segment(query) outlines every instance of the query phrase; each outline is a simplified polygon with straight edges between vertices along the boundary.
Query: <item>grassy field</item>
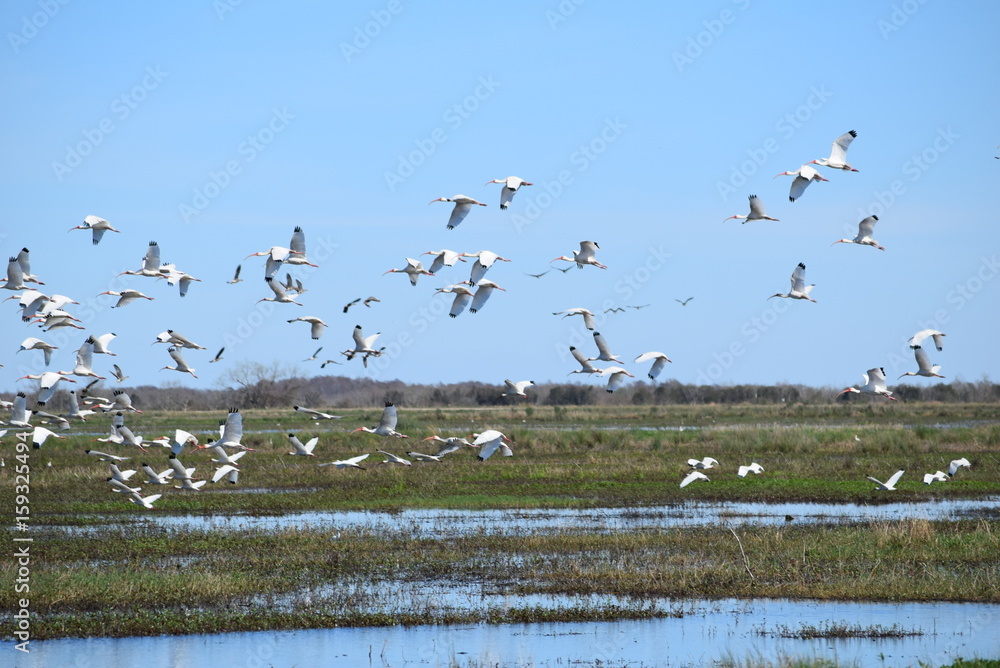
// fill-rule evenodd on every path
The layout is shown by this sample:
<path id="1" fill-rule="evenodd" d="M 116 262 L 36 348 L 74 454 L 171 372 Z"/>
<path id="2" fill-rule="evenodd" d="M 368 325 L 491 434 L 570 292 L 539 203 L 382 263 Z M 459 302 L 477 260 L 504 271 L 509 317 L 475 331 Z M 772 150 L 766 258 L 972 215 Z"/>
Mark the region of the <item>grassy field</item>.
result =
<path id="1" fill-rule="evenodd" d="M 645 531 L 472 534 L 442 539 L 363 527 L 338 534 L 331 528 L 204 531 L 122 521 L 168 514 L 275 515 L 290 511 L 405 508 L 506 508 L 625 507 L 674 504 L 690 499 L 756 502 L 811 501 L 868 503 L 1000 496 L 1000 413 L 996 406 L 881 405 L 854 403 L 842 406 L 624 407 L 609 409 L 516 408 L 400 410 L 399 430 L 412 438 L 392 441 L 349 430 L 376 424 L 381 410 L 345 412 L 342 421 L 313 422 L 290 410 L 245 413 L 245 444 L 258 449 L 243 457 L 238 485 L 210 484 L 197 493 L 166 488 L 154 511 L 141 509 L 107 488 L 108 465 L 83 454 L 88 447 L 133 457 L 122 469 L 147 462 L 166 469 L 166 449 L 154 448 L 148 454 L 94 441 L 79 428 L 30 452 L 31 608 L 33 637 L 110 636 L 484 620 L 494 622 L 637 618 L 681 614 L 666 598 L 777 597 L 818 599 L 1000 602 L 1000 536 L 995 515 L 954 522 L 913 520 L 751 528 L 734 533 L 724 526 Z M 419 439 L 430 434 L 463 435 L 494 427 L 515 438 L 515 457 L 478 462 L 470 450 L 450 455 L 442 462 L 402 466 L 373 464 L 365 471 L 317 467 L 318 463 L 381 449 L 430 451 Z M 440 604 L 399 583 L 423 583 L 520 596 L 601 594 L 617 597 L 611 602 L 553 606 L 485 600 L 471 609 Z M 224 414 L 187 413 L 128 415 L 130 428 L 150 439 L 184 427 L 204 441 Z M 679 488 L 689 457 L 718 459 L 708 482 Z M 962 455 L 973 463 L 952 480 L 927 486 L 919 479 Z M 15 494 L 13 438 L 8 433 L 2 446 L 6 461 L 0 479 L 13 503 Z M 289 456 L 288 431 L 305 439 L 318 434 L 317 458 Z M 866 475 L 884 479 L 899 468 L 907 470 L 896 492 L 875 492 Z M 184 451 L 180 458 L 199 475 L 211 474 L 210 454 Z M 765 466 L 764 475 L 737 478 L 736 467 L 754 460 Z M 11 586 L 0 589 L 2 609 L 14 611 L 17 598 Z M 9 559 L 0 564 L 0 578 L 13 583 L 17 566 Z M 103 418 L 83 426 L 103 435 Z M 0 634 L 11 636 L 10 617 L 5 615 Z M 68 532 L 63 525 L 81 525 L 85 532 Z M 165 489 L 144 485 L 143 495 Z"/>

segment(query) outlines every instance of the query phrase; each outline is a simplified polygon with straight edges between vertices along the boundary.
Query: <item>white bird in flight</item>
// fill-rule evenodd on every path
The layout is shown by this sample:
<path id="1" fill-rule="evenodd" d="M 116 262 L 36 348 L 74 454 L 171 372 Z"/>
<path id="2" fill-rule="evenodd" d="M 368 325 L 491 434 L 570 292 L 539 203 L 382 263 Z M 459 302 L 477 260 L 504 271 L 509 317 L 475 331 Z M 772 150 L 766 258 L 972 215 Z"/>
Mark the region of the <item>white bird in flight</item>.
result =
<path id="1" fill-rule="evenodd" d="M 815 303 L 817 302 L 809 296 L 815 284 L 805 285 L 805 264 L 800 262 L 793 271 L 790 279 L 791 285 L 789 294 L 777 293 L 767 299 L 776 297 L 806 300 Z"/>
<path id="2" fill-rule="evenodd" d="M 939 470 L 933 473 L 928 473 L 924 474 L 923 479 L 924 484 L 930 485 L 932 483 L 936 481 L 943 482 L 949 480 L 948 475 L 944 472 Z"/>
<path id="3" fill-rule="evenodd" d="M 413 463 L 406 459 L 389 452 L 378 449 L 376 453 L 384 455 L 386 458 L 383 463 L 394 463 L 409 467 Z"/>
<path id="4" fill-rule="evenodd" d="M 696 470 L 687 474 L 686 476 L 678 486 L 682 488 L 685 487 L 693 482 L 701 480 L 704 481 L 710 481 L 707 475 L 706 475 L 700 471 Z"/>
<path id="5" fill-rule="evenodd" d="M 294 406 L 293 408 L 295 411 L 309 415 L 312 420 L 337 420 L 342 419 L 342 416 L 334 415 L 301 406 Z"/>
<path id="6" fill-rule="evenodd" d="M 749 196 L 750 213 L 746 215 L 734 215 L 727 218 L 722 222 L 725 222 L 730 219 L 742 219 L 744 224 L 756 220 L 767 220 L 776 222 L 780 222 L 779 220 L 765 215 L 765 208 L 763 203 L 758 196 L 754 195 Z"/>
<path id="7" fill-rule="evenodd" d="M 69 231 L 80 229 L 87 229 L 92 230 L 93 245 L 98 245 L 106 231 L 110 231 L 120 233 L 120 230 L 114 229 L 108 221 L 95 215 L 87 215 L 82 224 L 70 229 Z"/>
<path id="8" fill-rule="evenodd" d="M 802 165 L 797 171 L 788 171 L 780 173 L 774 177 L 785 175 L 791 175 L 796 177 L 793 181 L 790 190 L 789 201 L 793 202 L 800 198 L 808 185 L 814 181 L 828 181 L 828 179 L 824 178 L 813 168 L 808 165 Z"/>
<path id="9" fill-rule="evenodd" d="M 302 304 L 296 301 L 286 293 L 280 281 L 279 281 L 269 276 L 264 278 L 267 284 L 275 295 L 274 297 L 267 297 L 260 299 L 257 303 L 264 301 L 279 303 L 290 303 L 302 306 Z"/>
<path id="10" fill-rule="evenodd" d="M 159 370 L 173 370 L 184 373 L 190 373 L 194 378 L 198 377 L 194 374 L 195 369 L 191 368 L 184 359 L 181 352 L 181 348 L 172 345 L 168 350 L 168 352 L 176 364 L 173 366 L 165 366 Z"/>
<path id="11" fill-rule="evenodd" d="M 490 429 L 481 433 L 473 434 L 473 441 L 472 446 L 481 448 L 476 458 L 480 461 L 485 461 L 495 452 L 499 449 L 504 457 L 513 457 L 513 450 L 506 444 L 514 442 L 497 430 Z"/>
<path id="12" fill-rule="evenodd" d="M 416 286 L 419 278 L 422 275 L 432 276 L 433 273 L 425 269 L 422 261 L 406 257 L 407 266 L 401 269 L 391 269 L 383 273 L 383 276 L 392 273 L 403 273 L 408 275 L 411 285 Z"/>
<path id="13" fill-rule="evenodd" d="M 622 367 L 615 366 L 611 366 L 600 371 L 598 375 L 602 376 L 609 376 L 608 382 L 606 388 L 606 392 L 612 393 L 622 385 L 626 376 L 634 379 L 634 375 L 630 373 Z"/>
<path id="14" fill-rule="evenodd" d="M 563 255 L 552 260 L 549 262 L 564 261 L 575 262 L 577 267 L 581 269 L 586 265 L 591 265 L 603 269 L 607 269 L 607 267 L 596 260 L 596 251 L 600 248 L 596 241 L 580 241 L 580 250 L 573 252 L 573 257 Z"/>
<path id="15" fill-rule="evenodd" d="M 389 436 L 399 438 L 410 438 L 396 431 L 397 421 L 397 410 L 395 406 L 392 402 L 386 402 L 379 423 L 375 428 L 361 427 L 356 429 L 351 433 L 362 431 L 383 436 Z"/>
<path id="16" fill-rule="evenodd" d="M 161 271 L 161 253 L 159 245 L 156 241 L 150 241 L 148 245 L 146 253 L 142 261 L 142 267 L 138 270 L 127 270 L 117 275 L 131 275 L 155 278 L 162 278 Z"/>
<path id="17" fill-rule="evenodd" d="M 18 352 L 34 350 L 42 350 L 44 355 L 44 362 L 47 367 L 50 364 L 53 350 L 57 350 L 59 346 L 54 346 L 35 337 L 28 337 L 20 345 Z"/>
<path id="18" fill-rule="evenodd" d="M 501 398 L 511 396 L 527 399 L 528 397 L 525 391 L 527 388 L 535 385 L 534 381 L 528 380 L 515 382 L 507 379 L 504 382 L 508 391 L 500 395 Z"/>
<path id="19" fill-rule="evenodd" d="M 951 461 L 949 465 L 948 472 L 949 477 L 954 477 L 959 469 L 963 467 L 971 469 L 971 465 L 970 461 L 966 458 L 959 458 Z"/>
<path id="20" fill-rule="evenodd" d="M 525 186 L 532 186 L 533 184 L 515 176 L 509 176 L 504 179 L 494 179 L 483 185 L 496 184 L 505 184 L 501 191 L 500 204 L 501 210 L 507 210 L 515 194 L 520 187 Z"/>
<path id="21" fill-rule="evenodd" d="M 875 367 L 862 374 L 865 383 L 859 388 L 850 387 L 845 389 L 838 393 L 838 395 L 846 393 L 856 393 L 878 395 L 884 396 L 891 400 L 896 400 L 886 386 L 886 379 L 884 369 L 880 367 Z"/>
<path id="22" fill-rule="evenodd" d="M 304 232 L 300 226 L 296 226 L 293 231 L 293 234 L 290 241 L 289 254 L 284 261 L 290 265 L 307 265 L 311 267 L 318 267 L 318 265 L 311 263 L 307 258 L 305 237 Z"/>
<path id="23" fill-rule="evenodd" d="M 895 486 L 904 473 L 904 470 L 900 470 L 895 473 L 884 483 L 871 476 L 866 476 L 867 479 L 879 485 L 874 489 L 881 490 L 892 491 L 897 490 Z"/>
<path id="24" fill-rule="evenodd" d="M 872 237 L 875 224 L 879 219 L 877 215 L 873 215 L 865 218 L 859 223 L 858 229 L 858 233 L 853 239 L 843 238 L 830 245 L 835 245 L 838 243 L 852 243 L 871 246 L 883 251 L 886 249 L 880 245 Z"/>
<path id="25" fill-rule="evenodd" d="M 441 269 L 446 266 L 450 267 L 455 265 L 457 261 L 465 262 L 465 259 L 457 252 L 447 249 L 432 251 L 427 251 L 422 255 L 433 255 L 434 259 L 429 269 L 432 274 L 436 274 Z M 364 305 L 368 305 L 367 299 Z M 360 301 L 360 298 L 353 303 Z"/>
<path id="26" fill-rule="evenodd" d="M 648 373 L 648 377 L 653 381 L 659 375 L 667 363 L 673 363 L 663 352 L 652 351 L 641 354 L 635 358 L 634 363 L 641 363 L 651 360 L 655 360 Z"/>
<path id="27" fill-rule="evenodd" d="M 487 205 L 472 198 L 460 194 L 450 198 L 443 197 L 433 200 L 428 203 L 441 202 L 451 202 L 455 204 L 447 224 L 447 229 L 452 229 L 456 227 L 466 218 L 472 207 L 476 205 L 483 206 Z"/>
<path id="28" fill-rule="evenodd" d="M 580 307 L 577 307 L 557 312 L 553 312 L 553 315 L 558 315 L 562 314 L 564 318 L 576 315 L 581 315 L 586 329 L 593 331 L 596 327 L 595 314 L 587 309 Z"/>
<path id="29" fill-rule="evenodd" d="M 139 291 L 130 289 L 119 291 L 113 291 L 109 290 L 98 294 L 101 295 L 109 295 L 119 297 L 118 301 L 110 308 L 119 308 L 127 305 L 139 299 L 153 300 L 154 298 L 147 296 Z"/>
<path id="30" fill-rule="evenodd" d="M 17 380 L 30 379 L 39 381 L 39 392 L 36 399 L 36 403 L 40 406 L 43 406 L 51 399 L 55 392 L 55 386 L 60 381 L 73 382 L 77 381 L 67 377 L 71 372 L 59 371 L 57 372 L 44 372 L 40 374 L 30 374 L 17 379 Z"/>
<path id="31" fill-rule="evenodd" d="M 311 327 L 311 338 L 315 340 L 321 338 L 324 328 L 329 326 L 321 319 L 315 316 L 303 316 L 287 320 L 288 323 L 299 321 L 310 323 Z"/>
<path id="32" fill-rule="evenodd" d="M 474 285 L 483 279 L 488 269 L 492 267 L 496 261 L 510 262 L 510 260 L 488 250 L 482 250 L 475 253 L 462 253 L 460 257 L 476 257 L 477 261 L 473 265 L 472 269 L 470 273 L 469 284 Z"/>
<path id="33" fill-rule="evenodd" d="M 599 354 L 597 357 L 587 358 L 587 361 L 611 361 L 623 363 L 619 356 L 610 352 L 610 348 L 607 342 L 600 332 L 594 332 L 593 335 L 594 341 L 598 349 Z"/>
<path id="34" fill-rule="evenodd" d="M 339 469 L 346 468 L 355 468 L 364 470 L 367 468 L 359 463 L 369 457 L 369 453 L 365 453 L 348 459 L 340 460 L 319 464 L 320 467 L 329 466 L 334 466 Z"/>
<path id="35" fill-rule="evenodd" d="M 473 296 L 469 309 L 470 313 L 475 313 L 482 308 L 493 292 L 495 290 L 507 291 L 494 282 L 484 278 L 476 283 L 477 289 Z"/>
<path id="36" fill-rule="evenodd" d="M 857 136 L 857 131 L 851 130 L 839 136 L 832 144 L 830 157 L 817 159 L 810 162 L 810 164 L 815 164 L 845 171 L 859 172 L 846 161 L 846 153 L 851 143 Z"/>
<path id="37" fill-rule="evenodd" d="M 441 288 L 436 290 L 436 293 L 449 293 L 455 295 L 449 313 L 449 317 L 455 318 L 462 313 L 474 297 L 474 293 L 468 288 L 466 284 L 456 284 Z"/>
<path id="38" fill-rule="evenodd" d="M 919 369 L 915 372 L 906 372 L 898 377 L 900 378 L 907 376 L 917 376 L 946 378 L 939 374 L 940 365 L 932 365 L 928 355 L 918 344 L 917 346 L 911 346 L 914 352 L 916 361 Z"/>
<path id="39" fill-rule="evenodd" d="M 346 356 L 348 361 L 352 360 L 357 354 L 362 356 L 363 366 L 367 367 L 367 362 L 369 357 L 379 357 L 385 348 L 375 349 L 372 347 L 375 341 L 381 334 L 381 331 L 369 336 L 365 336 L 361 325 L 356 325 L 352 334 L 353 340 L 355 345 L 353 349 L 346 350 L 340 353 Z"/>
<path id="40" fill-rule="evenodd" d="M 742 465 L 738 467 L 737 476 L 743 478 L 749 473 L 753 473 L 759 475 L 764 472 L 764 468 L 756 462 L 753 462 L 749 465 Z"/>
<path id="41" fill-rule="evenodd" d="M 943 350 L 943 338 L 947 335 L 937 330 L 931 329 L 924 329 L 915 334 L 908 340 L 911 347 L 920 346 L 925 339 L 931 336 L 938 352 Z"/>
<path id="42" fill-rule="evenodd" d="M 714 467 L 720 463 L 712 457 L 707 456 L 700 460 L 692 458 L 687 461 L 688 465 L 693 468 L 698 470 L 715 468 Z"/>
<path id="43" fill-rule="evenodd" d="M 581 368 L 571 371 L 568 375 L 576 373 L 585 373 L 587 374 L 600 373 L 604 370 L 594 367 L 591 363 L 580 350 L 572 346 L 569 349 L 574 358 L 581 366 Z"/>

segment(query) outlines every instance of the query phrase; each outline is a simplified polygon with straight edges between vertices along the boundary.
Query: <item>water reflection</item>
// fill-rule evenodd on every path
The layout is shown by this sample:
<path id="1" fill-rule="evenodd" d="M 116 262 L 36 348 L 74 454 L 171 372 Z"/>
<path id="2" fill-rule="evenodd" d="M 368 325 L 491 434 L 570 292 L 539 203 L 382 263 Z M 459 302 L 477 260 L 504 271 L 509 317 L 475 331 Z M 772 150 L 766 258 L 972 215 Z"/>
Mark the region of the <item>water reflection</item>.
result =
<path id="1" fill-rule="evenodd" d="M 684 616 L 652 620 L 611 622 L 364 628 L 115 639 L 67 639 L 31 642 L 32 654 L 14 657 L 16 667 L 99 666 L 106 668 L 160 667 L 184 668 L 211 665 L 258 667 L 269 666 L 552 666 L 609 664 L 635 666 L 706 665 L 721 661 L 784 656 L 824 658 L 840 665 L 881 666 L 940 666 L 960 658 L 1000 656 L 1000 637 L 993 630 L 1000 618 L 998 605 L 935 603 L 853 603 L 773 600 L 683 601 Z M 875 625 L 921 631 L 921 635 L 885 640 L 853 639 L 786 639 L 769 634 L 780 627 L 820 626 L 841 621 L 864 627 Z"/>

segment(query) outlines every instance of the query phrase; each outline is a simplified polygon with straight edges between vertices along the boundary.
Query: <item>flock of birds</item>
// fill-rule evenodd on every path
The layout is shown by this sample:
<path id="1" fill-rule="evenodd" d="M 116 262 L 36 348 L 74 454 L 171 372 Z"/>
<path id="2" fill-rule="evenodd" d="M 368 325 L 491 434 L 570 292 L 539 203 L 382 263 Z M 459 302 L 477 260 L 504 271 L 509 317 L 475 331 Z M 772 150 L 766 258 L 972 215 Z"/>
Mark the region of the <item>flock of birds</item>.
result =
<path id="1" fill-rule="evenodd" d="M 105 378 L 94 369 L 95 355 L 116 356 L 110 349 L 116 333 L 89 333 L 76 351 L 74 369 L 27 374 L 17 380 L 37 380 L 36 408 L 28 410 L 26 393 L 20 391 L 12 402 L 2 402 L 11 409 L 10 428 L 31 430 L 18 435 L 39 447 L 50 436 L 60 437 L 45 426 L 32 424 L 33 419 L 61 430 L 99 410 L 115 416 L 107 442 L 143 447 L 143 441 L 124 426 L 123 413 L 134 410 L 126 393 L 118 389 L 112 398 L 90 396 L 89 389 Z M 511 261 L 488 249 L 472 253 L 442 249 L 423 252 L 433 258 L 427 267 L 419 258 L 405 257 L 405 266 L 390 269 L 382 275 L 401 273 L 416 287 L 421 276 L 434 276 L 461 263 L 472 263 L 468 279 L 435 290 L 453 296 L 448 316 L 456 318 L 466 310 L 473 314 L 484 308 L 494 292 L 507 290 L 485 276 L 497 263 Z M 79 302 L 65 295 L 42 293 L 39 288 L 45 285 L 31 270 L 30 250 L 25 248 L 8 260 L 6 281 L 0 288 L 18 293 L 7 299 L 17 299 L 22 323 L 37 324 L 43 333 L 59 329 L 85 330 L 71 308 Z M 243 258 L 264 257 L 263 280 L 271 293 L 257 301 L 303 306 L 296 298 L 308 289 L 287 271 L 284 283 L 278 274 L 295 266 L 318 266 L 308 260 L 304 230 L 295 226 L 288 246 L 272 246 Z M 612 393 L 633 375 L 599 330 L 595 313 L 581 306 L 552 312 L 565 318 L 580 316 L 586 329 L 591 331 L 596 352 L 588 353 L 570 345 L 569 351 L 578 365 L 566 375 L 583 374 L 607 380 L 606 391 Z M 174 265 L 162 261 L 159 242 L 150 240 L 138 269 L 123 271 L 119 275 L 166 282 L 183 298 L 200 279 Z M 827 181 L 812 165 L 851 172 L 859 171 L 847 162 L 847 150 L 858 134 L 853 130 L 836 138 L 829 157 L 813 160 L 793 172 L 778 174 L 794 176 L 788 199 L 795 202 L 812 182 Z M 198 448 L 212 447 L 218 468 L 212 478 L 236 481 L 239 469 L 236 456 L 226 456 L 226 448 L 238 448 L 242 427 L 236 410 L 223 426 L 219 442 Z M 510 457 L 509 439 L 496 430 L 474 435 L 474 442 L 448 440 L 437 454 L 407 453 L 417 461 L 439 461 L 449 446 L 478 448 L 483 461 L 497 450 Z M 169 329 L 157 335 L 152 345 L 163 343 L 172 362 L 160 368 L 199 378 L 184 357 L 184 350 L 207 350 L 176 330 Z M 353 346 L 340 352 L 341 359 L 325 359 L 320 368 L 360 358 L 363 367 L 386 350 L 376 344 L 381 332 L 366 334 L 360 324 L 352 329 Z M 173 438 L 159 443 L 171 447 L 171 468 L 148 480 L 181 482 L 184 489 L 198 489 L 190 474 L 175 461 L 180 449 L 196 438 L 179 429 Z M 931 363 L 921 343 L 931 337 L 940 352 L 944 333 L 926 328 L 909 339 L 919 369 L 903 376 L 939 377 L 940 367 Z M 571 254 L 556 257 L 549 263 L 566 262 L 572 267 L 608 270 L 597 258 L 600 247 L 596 241 L 584 240 Z M 61 383 L 77 383 L 73 377 L 95 379 L 79 394 L 70 390 L 70 412 L 58 416 L 45 409 Z M 431 200 L 453 204 L 446 227 L 456 229 L 476 207 L 487 205 L 463 194 Z M 864 384 L 840 392 L 869 394 L 896 400 L 887 388 L 884 368 L 876 367 L 864 373 Z M 814 285 L 806 283 L 805 264 L 799 263 L 792 272 L 789 292 L 770 296 L 815 302 L 811 295 Z M 485 184 L 500 184 L 500 210 L 509 209 L 518 190 L 533 184 L 514 175 Z M 859 222 L 858 235 L 833 242 L 865 245 L 884 250 L 872 237 L 878 217 L 873 215 Z M 646 374 L 654 382 L 671 360 L 664 352 L 648 351 L 633 357 L 634 364 L 651 363 Z M 100 243 L 107 232 L 122 233 L 106 220 L 90 214 L 74 230 L 90 230 L 94 246 Z M 378 427 L 359 429 L 388 437 L 406 438 L 397 432 L 395 406 L 387 405 Z M 17 352 L 39 351 L 47 368 L 58 348 L 39 337 L 26 337 Z M 138 301 L 155 299 L 134 288 L 99 293 L 117 298 L 111 309 L 123 308 Z M 743 222 L 779 220 L 766 215 L 763 200 L 750 194 L 748 214 L 730 216 Z M 134 502 L 146 507 L 153 502 L 128 487 L 128 476 L 112 470 L 112 485 Z M 319 340 L 330 326 L 319 316 L 300 316 L 287 319 L 287 323 L 308 323 L 310 339 Z M 534 381 L 506 379 L 502 399 L 526 399 Z M 316 440 L 303 444 L 291 436 L 294 454 L 312 455 Z M 369 309 L 379 301 L 378 297 L 356 298 L 342 307 L 345 314 L 358 303 Z M 358 467 L 367 455 L 329 463 L 339 467 Z M 707 479 L 698 466 L 682 483 L 682 487 L 697 479 Z M 119 384 L 129 377 L 117 363 L 111 372 Z M 243 282 L 241 262 L 228 285 Z M 410 465 L 397 456 L 379 450 L 391 462 Z M 225 347 L 219 349 L 210 363 L 222 361 Z M 322 346 L 307 361 L 318 360 Z M 763 472 L 756 464 L 746 471 Z M 692 300 L 674 300 L 684 307 Z M 317 412 L 317 420 L 332 417 Z M 540 278 L 548 271 L 528 276 Z M 604 311 L 623 311 L 625 306 Z M 649 305 L 628 306 L 637 310 Z M 594 362 L 610 363 L 602 368 Z"/>

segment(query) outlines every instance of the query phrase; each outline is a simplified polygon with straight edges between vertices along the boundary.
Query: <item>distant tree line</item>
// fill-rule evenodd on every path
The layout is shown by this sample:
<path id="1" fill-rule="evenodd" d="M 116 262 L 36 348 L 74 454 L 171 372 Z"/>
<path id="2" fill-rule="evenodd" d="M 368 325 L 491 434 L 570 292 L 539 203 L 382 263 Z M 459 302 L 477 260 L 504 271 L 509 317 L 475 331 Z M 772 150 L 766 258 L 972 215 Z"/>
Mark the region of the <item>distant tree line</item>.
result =
<path id="1" fill-rule="evenodd" d="M 149 410 L 222 410 L 234 405 L 245 409 L 295 406 L 348 408 L 380 406 L 385 400 L 412 407 L 481 406 L 519 404 L 554 406 L 613 405 L 761 404 L 799 403 L 822 404 L 837 402 L 872 401 L 870 397 L 853 394 L 837 395 L 840 389 L 787 384 L 771 385 L 687 385 L 674 380 L 657 383 L 635 380 L 612 394 L 606 393 L 603 383 L 595 385 L 563 383 L 540 384 L 527 389 L 528 398 L 501 398 L 504 386 L 471 381 L 432 385 L 350 378 L 334 375 L 310 377 L 297 376 L 296 369 L 244 361 L 230 368 L 217 389 L 203 389 L 174 385 L 126 387 L 135 405 Z M 894 396 L 903 401 L 958 403 L 1000 403 L 1000 384 L 982 380 L 977 382 L 905 384 L 891 386 Z M 68 410 L 69 395 L 60 391 L 50 403 L 51 409 Z M 110 395 L 114 388 L 103 383 L 91 389 L 90 394 Z"/>

